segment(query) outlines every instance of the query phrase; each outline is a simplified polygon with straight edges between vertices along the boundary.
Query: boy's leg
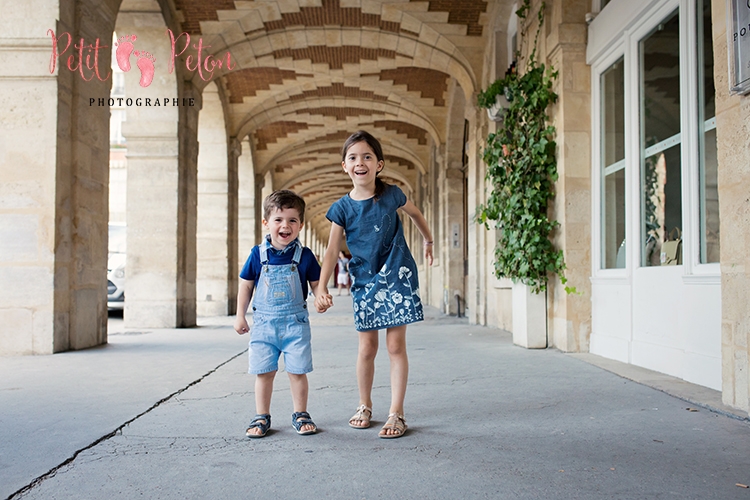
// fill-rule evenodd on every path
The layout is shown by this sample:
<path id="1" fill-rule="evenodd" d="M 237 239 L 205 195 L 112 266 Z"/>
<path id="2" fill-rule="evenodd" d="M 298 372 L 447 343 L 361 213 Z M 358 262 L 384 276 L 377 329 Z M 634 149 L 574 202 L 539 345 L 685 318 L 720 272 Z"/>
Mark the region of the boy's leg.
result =
<path id="1" fill-rule="evenodd" d="M 256 375 L 255 390 L 256 414 L 270 414 L 270 406 L 274 380 L 277 371 L 272 371 L 265 373 Z M 259 428 L 256 427 L 248 430 L 249 433 L 258 435 L 262 434 Z"/>
<path id="2" fill-rule="evenodd" d="M 290 381 L 290 385 L 293 401 L 294 412 L 307 412 L 307 405 L 309 388 L 307 374 L 296 374 L 288 373 Z M 305 424 L 299 429 L 302 431 L 311 431 L 315 429 L 315 425 Z"/>
<path id="3" fill-rule="evenodd" d="M 406 325 L 389 328 L 387 331 L 386 339 L 390 362 L 391 394 L 391 405 L 389 413 L 398 413 L 403 415 L 404 411 L 404 401 L 408 378 L 408 359 L 406 347 Z"/>

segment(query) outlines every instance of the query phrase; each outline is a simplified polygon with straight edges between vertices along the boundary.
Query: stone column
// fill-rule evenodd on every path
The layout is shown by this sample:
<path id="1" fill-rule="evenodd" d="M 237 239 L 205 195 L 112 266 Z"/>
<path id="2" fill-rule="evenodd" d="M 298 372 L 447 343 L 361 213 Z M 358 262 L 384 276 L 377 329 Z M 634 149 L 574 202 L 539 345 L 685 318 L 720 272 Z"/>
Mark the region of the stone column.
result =
<path id="1" fill-rule="evenodd" d="M 260 174 L 255 174 L 254 179 L 254 212 L 256 216 L 254 222 L 256 239 L 257 239 L 256 244 L 260 243 L 263 232 L 262 223 L 263 210 L 262 206 L 263 200 L 263 188 L 265 181 L 264 176 Z"/>
<path id="2" fill-rule="evenodd" d="M 563 250 L 567 268 L 568 286 L 574 286 L 579 293 L 568 295 L 557 276 L 551 277 L 548 286 L 548 317 L 550 343 L 565 352 L 588 352 L 591 326 L 590 248 L 591 242 L 591 166 L 590 69 L 586 62 L 586 30 L 585 17 L 590 3 L 586 0 L 564 0 L 555 2 L 545 21 L 551 28 L 546 40 L 548 61 L 559 74 L 555 84 L 555 91 L 559 97 L 558 103 L 550 110 L 551 120 L 557 130 L 557 165 L 559 177 L 555 187 L 556 194 L 549 216 L 559 221 L 560 226 L 553 235 L 554 246 Z"/>
<path id="3" fill-rule="evenodd" d="M 264 199 L 268 196 L 275 190 L 273 184 L 273 178 L 272 173 L 269 169 L 263 177 L 263 182 L 261 186 L 261 207 Z M 262 209 L 261 211 L 261 217 L 262 215 Z"/>
<path id="4" fill-rule="evenodd" d="M 74 70 L 69 70 L 65 62 L 82 37 L 87 44 L 111 45 L 112 11 L 105 6 L 76 5 L 72 2 L 42 0 L 33 4 L 2 2 L 0 26 L 3 69 L 0 75 L 0 131 L 2 138 L 0 167 L 0 354 L 43 354 L 90 347 L 106 342 L 106 301 L 108 146 L 108 106 L 89 106 L 89 97 L 108 97 L 110 84 L 108 48 L 99 49 L 100 78 L 87 68 L 78 72 L 76 57 L 71 60 Z M 48 28 L 61 40 L 60 52 L 67 43 L 67 32 L 71 37 L 71 48 L 60 60 L 52 57 L 52 35 L 47 33 Z"/>
<path id="5" fill-rule="evenodd" d="M 239 234 L 238 236 L 239 224 L 238 218 L 239 206 L 239 158 L 241 154 L 241 144 L 235 137 L 229 139 L 228 150 L 228 162 L 229 166 L 228 177 L 228 215 L 227 271 L 228 300 L 227 315 L 234 315 L 236 311 L 236 304 L 239 280 L 239 266 L 245 263 L 238 258 Z"/>
<path id="6" fill-rule="evenodd" d="M 444 310 L 446 314 L 454 315 L 458 314 L 457 295 L 464 301 L 464 227 L 465 222 L 463 196 L 464 175 L 463 170 L 455 168 L 448 168 L 441 172 L 441 222 L 444 236 L 440 242 L 440 261 L 446 264 L 442 265 L 445 301 Z"/>
<path id="7" fill-rule="evenodd" d="M 264 175 L 256 174 L 255 179 L 255 192 L 256 196 L 255 203 L 256 211 L 255 209 L 256 218 L 255 222 L 256 232 L 256 244 L 260 243 L 265 234 L 265 231 L 262 224 L 263 214 L 263 202 L 267 196 L 273 192 L 273 182 L 272 173 L 268 170 Z"/>
<path id="8" fill-rule="evenodd" d="M 238 260 L 240 269 L 244 264 L 253 246 L 259 243 L 256 231 L 256 184 L 251 147 L 248 140 L 244 139 L 241 143 L 241 155 L 238 159 L 238 180 L 239 184 L 238 203 Z"/>
<path id="9" fill-rule="evenodd" d="M 0 52 L 5 62 L 0 82 L 0 130 L 3 154 L 0 158 L 0 315 L 0 355 L 47 354 L 67 348 L 67 321 L 55 323 L 55 275 L 57 256 L 55 249 L 57 223 L 56 216 L 58 123 L 58 106 L 70 115 L 69 103 L 61 102 L 69 99 L 73 75 L 57 64 L 53 74 L 49 72 L 51 37 L 43 36 L 46 29 L 66 31 L 66 25 L 55 22 L 59 9 L 54 1 L 40 2 L 35 9 L 12 9 L 6 1 L 1 25 Z M 66 308 L 59 311 L 60 320 L 69 313 Z M 58 293 L 67 300 L 68 287 Z M 58 96 L 58 89 L 67 89 L 62 98 Z M 65 229 L 70 230 L 69 218 Z M 31 39 L 31 33 L 39 35 Z"/>
<path id="10" fill-rule="evenodd" d="M 469 137 L 467 143 L 468 169 L 468 203 L 469 211 L 468 218 L 469 222 L 468 235 L 469 240 L 468 249 L 468 278 L 466 282 L 466 299 L 467 315 L 470 323 L 483 325 L 487 325 L 486 306 L 488 273 L 493 269 L 488 264 L 492 260 L 494 246 L 487 241 L 487 232 L 483 226 L 475 222 L 476 212 L 476 207 L 486 202 L 486 186 L 484 166 L 481 155 L 481 146 L 486 135 L 486 125 L 479 127 L 482 123 L 484 110 L 477 109 L 473 104 L 475 97 L 465 106 L 465 119 L 469 121 Z"/>
<path id="11" fill-rule="evenodd" d="M 197 165 L 198 145 L 197 140 L 198 116 L 201 105 L 201 95 L 189 82 L 181 82 L 180 95 L 195 102 L 195 106 L 182 106 L 179 110 L 179 166 L 177 234 L 178 251 L 177 270 L 177 327 L 188 327 L 196 325 L 196 268 L 197 264 L 196 245 L 197 221 Z"/>
<path id="12" fill-rule="evenodd" d="M 229 223 L 230 218 L 229 207 L 229 176 L 227 142 L 223 109 L 216 84 L 209 84 L 203 91 L 202 107 L 199 118 L 198 137 L 199 145 L 198 166 L 197 249 L 197 315 L 202 316 L 219 316 L 228 314 L 229 300 L 229 255 L 234 261 L 234 252 L 229 253 L 229 242 L 230 238 Z"/>
<path id="13" fill-rule="evenodd" d="M 750 255 L 747 250 L 750 242 L 750 201 L 747 187 L 750 182 L 750 172 L 747 167 L 750 160 L 750 95 L 740 96 L 729 94 L 726 21 L 726 3 L 714 1 L 712 5 L 714 52 L 714 76 L 716 91 L 716 124 L 718 155 L 718 181 L 721 224 L 721 257 L 722 337 L 722 399 L 724 403 L 746 411 L 750 410 L 750 310 L 748 306 L 750 291 Z"/>
<path id="14" fill-rule="evenodd" d="M 118 17 L 116 30 L 119 36 L 136 34 L 135 50 L 151 52 L 156 61 L 157 73 L 148 87 L 138 85 L 141 76 L 133 55 L 130 72 L 125 73 L 126 96 L 130 98 L 160 99 L 161 106 L 133 106 L 128 108 L 123 130 L 128 149 L 127 206 L 127 241 L 125 326 L 139 328 L 147 327 L 164 328 L 195 325 L 195 271 L 196 197 L 197 117 L 201 101 L 189 84 L 179 85 L 175 73 L 167 73 L 167 63 L 170 57 L 170 45 L 165 37 L 164 21 L 159 13 L 121 13 Z M 190 96 L 194 99 L 193 106 L 188 105 Z"/>
<path id="15" fill-rule="evenodd" d="M 462 305 L 466 299 L 464 259 L 465 227 L 467 216 L 464 212 L 464 189 L 465 175 L 463 170 L 464 164 L 464 114 L 466 103 L 462 89 L 452 82 L 449 101 L 450 114 L 447 126 L 446 141 L 439 178 L 440 240 L 436 242 L 440 257 L 443 287 L 441 300 L 443 313 L 455 315 L 459 312 L 456 296 L 460 297 Z M 480 161 L 477 167 L 482 173 L 484 164 Z"/>

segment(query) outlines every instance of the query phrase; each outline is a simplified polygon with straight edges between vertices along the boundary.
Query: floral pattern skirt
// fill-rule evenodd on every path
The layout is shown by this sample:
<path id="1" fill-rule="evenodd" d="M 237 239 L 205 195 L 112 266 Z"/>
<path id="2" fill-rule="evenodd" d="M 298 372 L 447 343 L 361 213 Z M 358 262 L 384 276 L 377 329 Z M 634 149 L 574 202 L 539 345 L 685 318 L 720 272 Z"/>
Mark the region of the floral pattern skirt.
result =
<path id="1" fill-rule="evenodd" d="M 419 293 L 416 272 L 405 266 L 400 266 L 396 269 L 389 269 L 387 262 L 378 273 L 363 286 L 357 286 L 359 280 L 355 279 L 351 289 L 353 304 L 355 326 L 358 331 L 366 331 L 382 329 L 411 323 L 423 320 L 423 309 Z"/>

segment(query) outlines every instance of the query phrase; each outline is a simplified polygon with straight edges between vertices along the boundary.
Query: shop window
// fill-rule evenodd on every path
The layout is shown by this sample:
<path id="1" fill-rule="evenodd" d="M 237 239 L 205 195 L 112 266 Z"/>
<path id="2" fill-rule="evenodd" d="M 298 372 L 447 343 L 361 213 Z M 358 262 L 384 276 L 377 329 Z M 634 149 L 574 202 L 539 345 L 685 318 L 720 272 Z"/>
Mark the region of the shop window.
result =
<path id="1" fill-rule="evenodd" d="M 699 118 L 700 159 L 699 170 L 700 202 L 700 263 L 719 263 L 719 207 L 717 173 L 718 168 L 715 120 L 715 100 L 711 5 L 710 0 L 698 0 L 697 5 L 698 46 L 699 68 L 698 74 Z"/>
<path id="2" fill-rule="evenodd" d="M 623 59 L 621 58 L 602 73 L 600 77 L 601 95 L 601 163 L 603 167 L 602 178 L 602 226 L 601 231 L 602 265 L 603 269 L 624 268 L 626 263 L 625 226 L 626 201 L 625 196 L 625 170 L 624 89 L 624 68 Z"/>
<path id="3" fill-rule="evenodd" d="M 642 266 L 661 266 L 661 247 L 666 240 L 678 238 L 682 230 L 682 212 L 680 102 L 680 45 L 679 16 L 676 11 L 639 42 L 640 82 L 641 164 L 641 206 Z"/>
<path id="4" fill-rule="evenodd" d="M 685 263 L 685 274 L 713 275 L 719 272 L 720 240 L 716 114 L 711 0 L 664 0 L 643 11 L 635 24 L 615 37 L 616 44 L 601 34 L 618 28 L 610 18 L 597 16 L 593 39 L 601 41 L 601 46 L 589 47 L 597 56 L 591 61 L 596 77 L 595 128 L 595 162 L 598 182 L 597 235 L 598 268 L 604 270 L 623 269 L 628 261 L 646 267 Z M 621 278 L 625 274 L 614 272 L 601 275 Z M 625 251 L 639 254 L 627 261 Z M 682 244 L 665 243 L 679 237 Z"/>

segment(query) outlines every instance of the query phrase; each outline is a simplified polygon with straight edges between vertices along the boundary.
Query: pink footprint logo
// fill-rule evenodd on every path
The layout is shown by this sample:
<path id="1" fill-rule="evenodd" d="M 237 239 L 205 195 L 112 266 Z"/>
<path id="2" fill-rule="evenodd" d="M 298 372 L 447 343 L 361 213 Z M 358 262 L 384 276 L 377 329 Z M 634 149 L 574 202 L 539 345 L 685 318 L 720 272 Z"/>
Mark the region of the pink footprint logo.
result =
<path id="1" fill-rule="evenodd" d="M 148 87 L 151 83 L 153 79 L 155 70 L 154 67 L 155 59 L 153 55 L 145 51 L 135 51 L 135 55 L 138 56 L 137 65 L 141 72 L 141 77 L 139 83 L 141 87 Z"/>
<path id="2" fill-rule="evenodd" d="M 127 72 L 131 69 L 130 60 L 130 56 L 134 49 L 133 42 L 137 40 L 137 35 L 127 35 L 119 38 L 115 45 L 117 46 L 116 53 L 116 59 L 119 67 L 122 71 Z"/>

